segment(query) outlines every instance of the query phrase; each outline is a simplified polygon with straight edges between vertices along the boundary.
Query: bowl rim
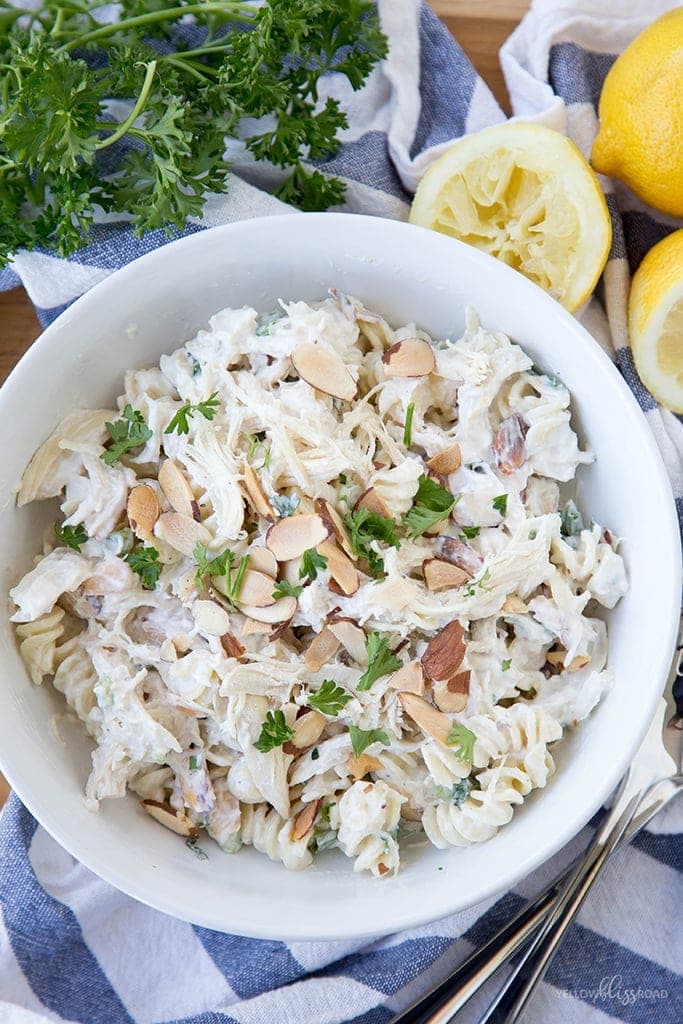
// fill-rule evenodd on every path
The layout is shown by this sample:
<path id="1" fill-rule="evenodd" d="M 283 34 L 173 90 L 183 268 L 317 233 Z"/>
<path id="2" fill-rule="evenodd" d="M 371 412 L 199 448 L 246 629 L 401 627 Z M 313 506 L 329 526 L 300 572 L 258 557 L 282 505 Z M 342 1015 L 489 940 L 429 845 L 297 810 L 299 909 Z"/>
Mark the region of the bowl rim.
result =
<path id="1" fill-rule="evenodd" d="M 435 249 L 455 246 L 482 273 L 507 279 L 523 302 L 525 294 L 542 311 L 562 322 L 562 330 L 577 336 L 584 357 L 595 362 L 610 376 L 624 412 L 633 422 L 649 452 L 660 489 L 661 505 L 668 511 L 667 533 L 673 556 L 667 578 L 671 593 L 668 619 L 662 633 L 669 638 L 651 672 L 660 682 L 644 707 L 637 736 L 612 763 L 612 769 L 597 782 L 591 796 L 566 818 L 564 828 L 540 839 L 532 852 L 509 868 L 502 882 L 493 878 L 471 898 L 456 892 L 450 900 L 444 892 L 441 915 L 417 906 L 411 911 L 392 912 L 391 901 L 387 900 L 387 915 L 380 930 L 367 921 L 321 922 L 321 930 L 314 932 L 295 920 L 285 938 L 275 919 L 258 918 L 258 927 L 246 911 L 229 924 L 229 931 L 256 938 L 286 941 L 320 941 L 374 937 L 436 921 L 509 890 L 573 839 L 615 788 L 646 733 L 667 680 L 679 627 L 681 584 L 680 533 L 671 484 L 654 437 L 635 398 L 618 369 L 583 325 L 542 289 L 505 264 L 471 246 L 427 229 L 399 221 L 357 214 L 296 212 L 233 222 L 187 235 L 142 255 L 112 273 L 75 300 L 41 334 L 13 368 L 0 392 L 0 414 L 7 394 L 23 386 L 23 377 L 32 373 L 34 365 L 50 355 L 53 335 L 110 294 L 117 296 L 128 278 L 168 259 L 189 257 L 195 248 L 205 246 L 207 237 L 222 238 L 247 233 L 264 222 L 274 230 L 292 228 L 304 218 L 324 224 L 333 238 L 335 224 L 366 224 L 378 236 L 386 232 L 404 238 L 410 232 L 428 236 Z M 28 794 L 32 784 L 19 767 L 5 760 L 5 746 L 0 744 L 0 767 L 20 800 L 46 831 L 70 854 L 100 878 L 140 902 L 179 919 L 224 933 L 228 931 L 219 909 L 197 907 L 188 912 L 170 891 L 165 899 L 158 891 L 151 893 L 133 877 L 126 877 L 101 851 L 83 852 L 75 832 L 71 833 L 40 792 Z"/>

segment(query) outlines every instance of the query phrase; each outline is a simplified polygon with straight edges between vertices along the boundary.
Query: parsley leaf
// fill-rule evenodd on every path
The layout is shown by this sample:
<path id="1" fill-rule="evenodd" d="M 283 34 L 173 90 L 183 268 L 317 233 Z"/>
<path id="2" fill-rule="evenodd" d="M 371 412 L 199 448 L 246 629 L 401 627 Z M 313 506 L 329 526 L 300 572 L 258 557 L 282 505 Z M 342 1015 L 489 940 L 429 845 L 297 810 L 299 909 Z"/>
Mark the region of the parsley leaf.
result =
<path id="1" fill-rule="evenodd" d="M 389 650 L 387 638 L 377 631 L 372 631 L 366 638 L 365 644 L 368 660 L 368 666 L 358 681 L 357 690 L 366 691 L 370 689 L 376 680 L 402 667 L 398 658 Z"/>
<path id="2" fill-rule="evenodd" d="M 248 463 L 253 463 L 260 451 L 262 460 L 260 468 L 268 468 L 270 464 L 272 453 L 270 447 L 265 444 L 265 433 L 253 434 L 242 433 L 240 436 L 244 438 L 248 444 L 247 459 Z"/>
<path id="3" fill-rule="evenodd" d="M 393 547 L 400 548 L 400 543 L 396 532 L 395 523 L 390 519 L 373 512 L 363 506 L 345 516 L 345 523 L 349 531 L 353 553 L 358 557 L 363 557 L 367 561 L 372 575 L 376 577 L 384 573 L 384 562 L 372 546 L 372 542 L 376 540 Z"/>
<path id="4" fill-rule="evenodd" d="M 504 659 L 502 662 L 502 671 L 505 672 L 509 670 L 511 666 L 512 662 L 512 659 L 508 658 L 509 659 Z"/>
<path id="5" fill-rule="evenodd" d="M 277 582 L 273 591 L 272 597 L 276 600 L 282 597 L 291 596 L 298 598 L 301 594 L 304 588 L 303 585 L 296 585 L 292 584 L 287 580 L 282 580 Z"/>
<path id="6" fill-rule="evenodd" d="M 164 432 L 166 434 L 175 432 L 180 435 L 189 433 L 189 419 L 193 417 L 196 412 L 200 413 L 207 421 L 213 421 L 220 403 L 215 390 L 205 401 L 195 404 L 186 401 L 176 412 L 168 424 Z"/>
<path id="7" fill-rule="evenodd" d="M 491 592 L 492 587 L 486 585 L 490 577 L 490 572 L 489 568 L 486 568 L 481 576 L 469 582 L 466 587 L 465 596 L 469 598 L 473 597 L 477 588 L 481 591 Z"/>
<path id="8" fill-rule="evenodd" d="M 570 499 L 566 504 L 561 514 L 561 532 L 563 536 L 569 537 L 578 535 L 584 528 L 584 522 L 583 517 L 576 505 L 574 501 Z"/>
<path id="9" fill-rule="evenodd" d="M 322 571 L 326 569 L 327 565 L 327 558 L 311 548 L 304 551 L 298 577 L 302 579 L 308 577 L 311 582 L 316 579 L 318 574 L 318 570 Z"/>
<path id="10" fill-rule="evenodd" d="M 476 735 L 465 726 L 460 723 L 455 723 L 452 727 L 446 740 L 447 745 L 455 747 L 454 752 L 455 756 L 461 760 L 472 762 L 474 744 L 476 740 Z"/>
<path id="11" fill-rule="evenodd" d="M 316 692 L 309 694 L 307 701 L 308 705 L 323 714 L 336 717 L 349 701 L 353 700 L 354 696 L 331 680 L 325 680 Z"/>
<path id="12" fill-rule="evenodd" d="M 492 501 L 493 509 L 499 512 L 501 516 L 505 516 L 507 512 L 508 494 L 506 493 L 495 497 Z"/>
<path id="13" fill-rule="evenodd" d="M 189 759 L 189 770 L 193 771 L 195 770 L 199 770 L 201 766 L 201 762 L 199 757 L 195 755 L 191 755 Z"/>
<path id="14" fill-rule="evenodd" d="M 410 448 L 412 439 L 412 424 L 414 413 L 414 403 L 410 402 L 407 407 L 404 426 L 403 443 L 406 448 Z"/>
<path id="15" fill-rule="evenodd" d="M 249 561 L 249 556 L 245 555 L 241 558 L 234 576 L 232 571 L 235 555 L 231 549 L 227 549 L 213 559 L 209 559 L 206 547 L 198 541 L 194 549 L 193 554 L 197 564 L 195 579 L 198 587 L 202 586 L 203 578 L 208 575 L 220 581 L 218 588 L 233 606 L 237 602 Z"/>
<path id="16" fill-rule="evenodd" d="M 112 466 L 119 460 L 124 453 L 133 448 L 139 447 L 146 443 L 152 436 L 153 432 L 146 424 L 140 412 L 134 409 L 128 403 L 123 410 L 121 419 L 111 422 L 106 422 L 105 427 L 111 440 L 108 448 L 102 453 L 101 458 L 107 465 Z"/>
<path id="17" fill-rule="evenodd" d="M 270 710 L 262 724 L 260 736 L 253 746 L 262 753 L 266 753 L 292 739 L 295 730 L 288 726 L 282 710 L 276 710 L 273 714 Z"/>
<path id="18" fill-rule="evenodd" d="M 425 475 L 421 475 L 418 484 L 418 490 L 415 496 L 413 506 L 404 516 L 403 524 L 407 528 L 410 539 L 415 539 L 439 522 L 448 517 L 459 499 L 437 482 Z"/>
<path id="19" fill-rule="evenodd" d="M 481 527 L 477 526 L 462 526 L 461 528 L 462 534 L 464 539 L 474 539 L 479 535 Z"/>
<path id="20" fill-rule="evenodd" d="M 376 742 L 380 742 L 386 746 L 390 746 L 390 740 L 386 733 L 382 730 L 376 729 L 364 730 L 350 723 L 349 730 L 353 751 L 356 758 L 360 757 L 367 747 Z"/>
<path id="21" fill-rule="evenodd" d="M 55 537 L 66 546 L 78 552 L 81 546 L 87 542 L 89 538 L 82 524 L 75 526 L 65 525 L 63 526 L 56 522 L 53 527 Z"/>
<path id="22" fill-rule="evenodd" d="M 155 548 L 141 545 L 136 545 L 129 553 L 124 556 L 124 560 L 134 572 L 138 574 L 145 589 L 154 589 L 160 577 L 161 569 L 159 562 L 159 553 Z"/>

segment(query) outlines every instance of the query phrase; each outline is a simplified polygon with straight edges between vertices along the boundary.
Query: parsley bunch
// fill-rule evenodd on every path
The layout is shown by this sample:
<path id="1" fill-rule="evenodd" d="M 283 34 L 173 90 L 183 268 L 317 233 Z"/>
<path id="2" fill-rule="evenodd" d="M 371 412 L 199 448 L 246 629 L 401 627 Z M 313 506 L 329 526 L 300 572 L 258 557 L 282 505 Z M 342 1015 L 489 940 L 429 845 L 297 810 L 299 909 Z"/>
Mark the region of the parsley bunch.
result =
<path id="1" fill-rule="evenodd" d="M 0 267 L 17 249 L 47 246 L 66 256 L 87 242 L 95 209 L 131 214 L 135 231 L 182 228 L 189 216 L 200 216 L 207 192 L 226 192 L 225 136 L 245 135 L 249 152 L 289 171 L 278 197 L 307 210 L 324 209 L 344 199 L 343 183 L 303 164 L 330 156 L 338 147 L 337 135 L 348 123 L 338 99 L 319 100 L 319 78 L 331 70 L 346 76 L 353 89 L 359 89 L 387 48 L 374 7 L 368 0 L 268 0 L 261 7 L 235 0 L 120 0 L 118 21 L 103 21 L 98 17 L 107 0 L 41 0 L 25 7 L 0 3 L 0 64 L 3 68 L 0 107 Z"/>

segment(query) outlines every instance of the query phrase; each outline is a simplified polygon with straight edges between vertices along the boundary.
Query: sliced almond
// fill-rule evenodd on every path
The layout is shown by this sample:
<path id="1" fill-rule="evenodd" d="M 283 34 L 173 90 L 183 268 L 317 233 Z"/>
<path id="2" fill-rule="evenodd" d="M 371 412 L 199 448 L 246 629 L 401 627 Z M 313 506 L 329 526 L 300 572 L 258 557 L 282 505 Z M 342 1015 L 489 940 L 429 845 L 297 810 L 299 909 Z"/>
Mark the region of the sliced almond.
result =
<path id="1" fill-rule="evenodd" d="M 222 648 L 227 656 L 233 658 L 240 658 L 245 652 L 245 648 L 234 635 L 226 631 L 220 638 Z"/>
<path id="2" fill-rule="evenodd" d="M 462 712 L 466 707 L 468 702 L 470 678 L 470 671 L 465 671 L 455 675 L 451 680 L 434 682 L 432 686 L 435 704 L 444 712 Z"/>
<path id="3" fill-rule="evenodd" d="M 353 400 L 357 393 L 357 385 L 341 358 L 334 351 L 312 343 L 302 343 L 295 348 L 292 354 L 292 362 L 300 377 L 317 390 L 347 402 Z"/>
<path id="4" fill-rule="evenodd" d="M 354 558 L 353 551 L 350 537 L 342 518 L 332 504 L 324 499 L 317 499 L 315 504 L 316 510 L 321 516 L 329 530 L 330 534 L 344 550 L 349 557 Z"/>
<path id="5" fill-rule="evenodd" d="M 564 650 L 556 650 L 554 651 L 549 651 L 546 657 L 547 662 L 554 666 L 560 666 L 569 672 L 575 672 L 586 666 L 590 660 L 589 656 L 583 655 L 578 655 L 573 658 L 569 665 L 565 665 L 565 660 L 567 652 Z"/>
<path id="6" fill-rule="evenodd" d="M 441 475 L 447 475 L 456 471 L 460 468 L 462 460 L 460 445 L 456 443 L 432 456 L 427 462 L 427 466 L 433 471 Z"/>
<path id="7" fill-rule="evenodd" d="M 347 765 L 348 774 L 355 780 L 359 780 L 363 778 L 370 772 L 375 772 L 381 770 L 383 766 L 382 762 L 374 756 L 364 753 L 358 757 L 352 756 L 348 758 Z"/>
<path id="8" fill-rule="evenodd" d="M 525 439 L 528 429 L 528 425 L 525 419 L 519 414 L 513 414 L 502 421 L 494 439 L 492 447 L 499 471 L 506 476 L 512 474 L 524 464 L 526 456 L 525 449 Z"/>
<path id="9" fill-rule="evenodd" d="M 188 816 L 181 811 L 176 811 L 168 804 L 152 800 L 144 800 L 139 803 L 149 815 L 165 827 L 179 835 L 189 838 L 196 838 L 199 834 L 199 829 Z"/>
<path id="10" fill-rule="evenodd" d="M 316 550 L 327 559 L 327 568 L 333 580 L 337 582 L 343 594 L 349 596 L 355 593 L 359 587 L 359 578 L 358 573 L 353 563 L 337 545 L 335 541 L 330 539 L 318 545 Z"/>
<path id="11" fill-rule="evenodd" d="M 305 664 L 308 670 L 312 672 L 316 672 L 333 657 L 340 645 L 340 641 L 326 626 L 321 631 L 315 635 L 305 653 L 304 658 Z"/>
<path id="12" fill-rule="evenodd" d="M 271 633 L 272 629 L 272 624 L 257 621 L 252 618 L 246 617 L 244 620 L 241 631 L 241 635 L 245 636 L 254 635 L 263 635 Z"/>
<path id="13" fill-rule="evenodd" d="M 167 638 L 162 643 L 159 650 L 159 655 L 162 661 L 170 663 L 177 661 L 177 652 L 171 639 Z"/>
<path id="14" fill-rule="evenodd" d="M 219 637 L 228 632 L 230 621 L 228 614 L 222 606 L 211 600 L 198 599 L 193 602 L 192 613 L 197 627 L 202 633 Z"/>
<path id="15" fill-rule="evenodd" d="M 528 612 L 529 610 L 528 606 L 516 594 L 509 594 L 506 599 L 502 607 L 501 612 L 505 614 L 523 614 Z"/>
<path id="16" fill-rule="evenodd" d="M 301 717 L 296 720 L 294 727 L 294 735 L 291 739 L 291 744 L 299 751 L 311 746 L 318 740 L 324 730 L 326 723 L 325 717 L 317 711 L 312 709 L 305 712 Z"/>
<path id="17" fill-rule="evenodd" d="M 275 624 L 288 621 L 293 616 L 297 606 L 297 600 L 292 596 L 286 596 L 279 599 L 269 606 L 256 606 L 244 604 L 240 606 L 244 615 L 257 621 L 263 623 Z"/>
<path id="18" fill-rule="evenodd" d="M 307 804 L 304 808 L 296 817 L 293 824 L 290 835 L 292 841 L 298 841 L 302 839 L 312 831 L 315 820 L 317 816 L 321 801 L 315 800 Z"/>
<path id="19" fill-rule="evenodd" d="M 420 695 L 424 692 L 424 675 L 422 666 L 419 661 L 413 661 L 404 665 L 391 676 L 388 681 L 388 685 L 393 688 L 400 691 L 414 693 Z"/>
<path id="20" fill-rule="evenodd" d="M 327 627 L 353 659 L 363 667 L 367 666 L 367 654 L 365 644 L 366 636 L 363 630 L 351 619 L 340 618 L 328 623 Z"/>
<path id="21" fill-rule="evenodd" d="M 300 573 L 302 562 L 302 558 L 297 558 L 281 563 L 280 569 L 280 578 L 286 580 L 294 586 L 300 585 L 303 579 Z"/>
<path id="22" fill-rule="evenodd" d="M 166 459 L 162 464 L 158 473 L 158 482 L 163 492 L 174 510 L 179 513 L 193 519 L 197 522 L 201 521 L 201 513 L 193 491 L 185 475 L 174 460 Z"/>
<path id="23" fill-rule="evenodd" d="M 423 571 L 426 584 L 429 590 L 436 592 L 446 589 L 459 587 L 470 580 L 471 576 L 463 569 L 447 561 L 435 558 L 426 560 L 423 564 Z"/>
<path id="24" fill-rule="evenodd" d="M 247 568 L 237 600 L 241 606 L 248 605 L 259 607 L 267 607 L 274 604 L 276 599 L 272 596 L 276 585 L 272 577 L 262 572 Z"/>
<path id="25" fill-rule="evenodd" d="M 133 486 L 128 499 L 127 508 L 127 514 L 131 529 L 141 539 L 149 538 L 160 515 L 160 507 L 156 492 L 148 485 Z"/>
<path id="26" fill-rule="evenodd" d="M 464 629 L 457 620 L 453 620 L 444 627 L 429 643 L 421 658 L 421 662 L 426 675 L 433 681 L 449 680 L 455 675 L 462 662 L 465 653 L 464 634 Z"/>
<path id="27" fill-rule="evenodd" d="M 159 518 L 154 529 L 154 534 L 175 549 L 188 557 L 192 557 L 198 542 L 206 546 L 211 541 L 211 535 L 205 527 L 191 518 L 178 513 L 163 513 Z"/>
<path id="28" fill-rule="evenodd" d="M 375 488 L 369 488 L 360 495 L 354 506 L 354 512 L 360 508 L 367 508 L 369 511 L 388 519 L 392 518 L 391 512 L 386 504 Z"/>
<path id="29" fill-rule="evenodd" d="M 452 727 L 452 722 L 444 713 L 438 710 L 421 696 L 412 693 L 400 692 L 398 697 L 405 711 L 425 734 L 430 736 L 445 745 Z"/>
<path id="30" fill-rule="evenodd" d="M 260 481 L 256 473 L 251 465 L 247 463 L 244 467 L 244 483 L 247 494 L 253 507 L 257 514 L 267 519 L 271 520 L 275 520 L 275 513 L 264 491 Z"/>
<path id="31" fill-rule="evenodd" d="M 477 575 L 483 566 L 483 558 L 471 547 L 458 539 L 451 536 L 440 536 L 435 543 L 434 550 L 439 557 L 464 570 L 472 578 Z"/>
<path id="32" fill-rule="evenodd" d="M 249 558 L 249 568 L 264 573 L 274 579 L 277 577 L 278 569 L 278 562 L 272 552 L 263 546 L 252 547 L 248 552 Z"/>
<path id="33" fill-rule="evenodd" d="M 416 378 L 432 373 L 436 366 L 434 351 L 431 345 L 421 339 L 409 338 L 397 342 L 384 352 L 382 358 L 386 377 Z"/>
<path id="34" fill-rule="evenodd" d="M 268 529 L 266 536 L 266 546 L 271 551 L 278 561 L 288 561 L 302 556 L 305 551 L 312 548 L 317 548 L 329 535 L 330 530 L 320 515 L 312 513 L 304 513 L 279 520 Z"/>
<path id="35" fill-rule="evenodd" d="M 271 632 L 269 636 L 269 641 L 274 641 L 280 638 L 290 629 L 291 619 L 287 619 L 282 622 L 275 625 L 275 628 Z"/>

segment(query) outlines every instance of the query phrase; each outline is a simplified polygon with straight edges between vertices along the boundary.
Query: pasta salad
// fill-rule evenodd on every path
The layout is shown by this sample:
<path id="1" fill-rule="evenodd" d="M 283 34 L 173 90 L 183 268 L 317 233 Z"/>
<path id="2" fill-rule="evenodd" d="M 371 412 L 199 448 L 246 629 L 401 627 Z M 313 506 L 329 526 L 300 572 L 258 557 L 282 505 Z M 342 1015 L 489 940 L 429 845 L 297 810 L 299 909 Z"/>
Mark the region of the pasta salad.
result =
<path id="1" fill-rule="evenodd" d="M 152 368 L 129 370 L 117 410 L 71 411 L 34 456 L 24 474 L 17 502 L 58 498 L 61 512 L 32 568 L 11 591 L 20 650 L 35 684 L 48 676 L 95 742 L 85 794 L 90 807 L 133 790 L 147 814 L 193 843 L 203 829 L 228 853 L 248 844 L 291 869 L 307 867 L 322 852 L 335 847 L 377 877 L 397 872 L 401 839 L 414 834 L 442 849 L 490 839 L 532 790 L 545 786 L 554 769 L 552 747 L 596 706 L 611 684 L 606 627 L 598 608 L 612 608 L 628 588 L 616 537 L 583 515 L 563 489 L 592 455 L 580 449 L 570 423 L 570 394 L 560 380 L 536 370 L 525 351 L 502 334 L 487 333 L 470 312 L 464 337 L 435 341 L 412 323 L 396 329 L 358 301 L 334 291 L 321 303 L 290 302 L 268 317 L 248 308 L 222 310 L 193 338 Z"/>

